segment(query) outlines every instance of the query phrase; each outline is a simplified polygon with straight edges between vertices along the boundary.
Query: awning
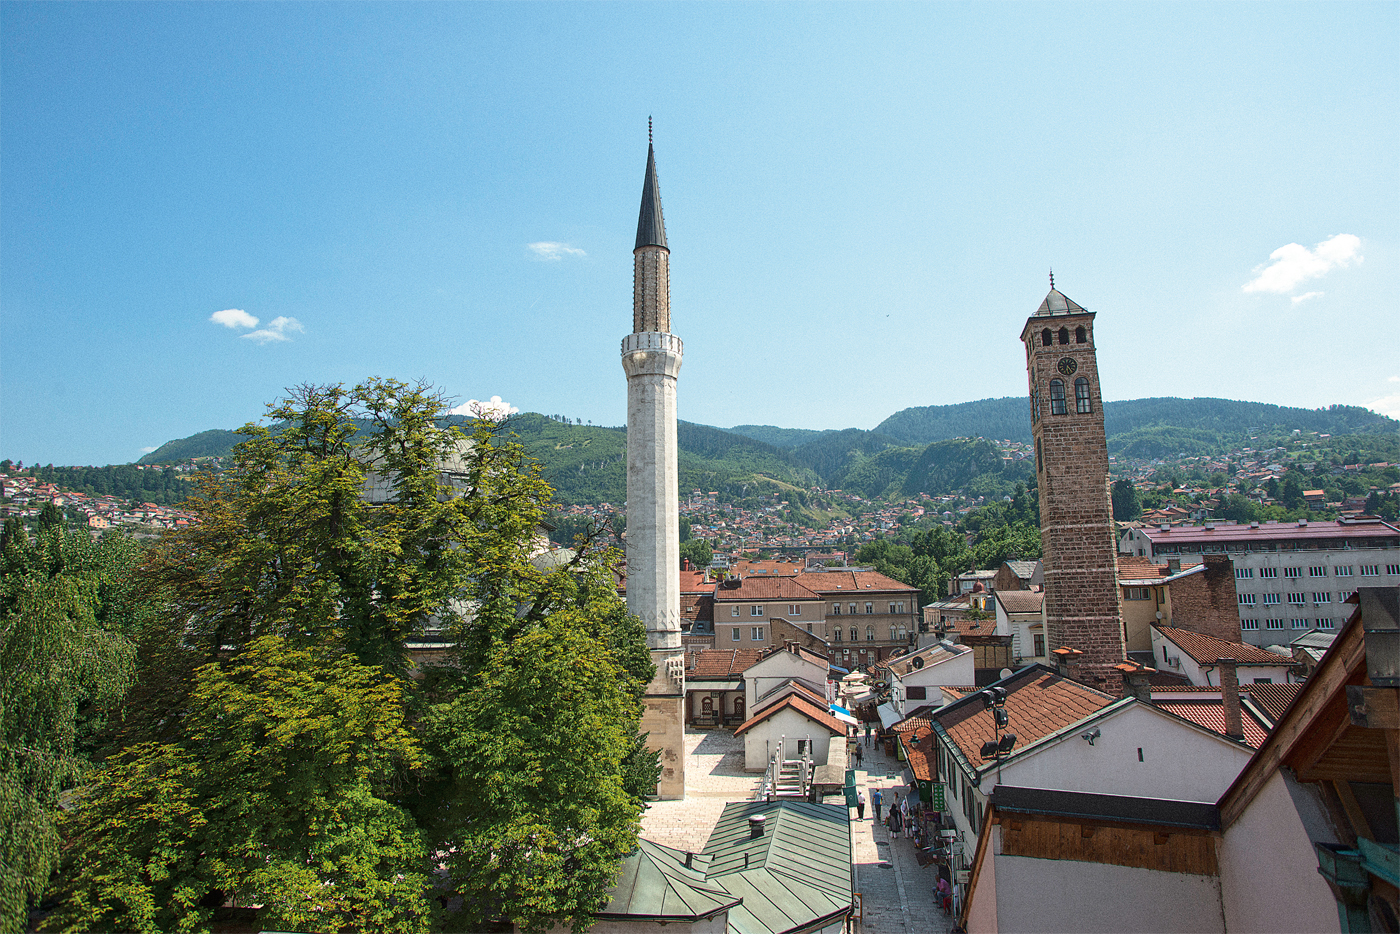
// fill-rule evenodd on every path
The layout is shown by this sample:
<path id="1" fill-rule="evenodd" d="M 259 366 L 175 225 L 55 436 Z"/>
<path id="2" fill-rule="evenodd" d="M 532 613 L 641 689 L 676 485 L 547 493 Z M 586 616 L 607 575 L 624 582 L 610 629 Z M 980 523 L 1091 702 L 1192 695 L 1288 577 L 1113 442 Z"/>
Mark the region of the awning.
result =
<path id="1" fill-rule="evenodd" d="M 740 691 L 744 690 L 744 681 L 686 681 L 686 691 L 709 692 L 707 691 L 719 692 Z"/>
<path id="2" fill-rule="evenodd" d="M 876 694 L 869 691 L 865 691 L 848 697 L 848 703 L 854 706 L 860 706 L 876 699 Z"/>
<path id="3" fill-rule="evenodd" d="M 846 709 L 835 704 L 831 704 L 830 707 L 832 713 L 839 721 L 859 726 L 859 721 Z"/>
<path id="4" fill-rule="evenodd" d="M 877 707 L 877 711 L 883 728 L 887 729 L 904 719 L 895 710 L 892 704 L 882 704 Z"/>

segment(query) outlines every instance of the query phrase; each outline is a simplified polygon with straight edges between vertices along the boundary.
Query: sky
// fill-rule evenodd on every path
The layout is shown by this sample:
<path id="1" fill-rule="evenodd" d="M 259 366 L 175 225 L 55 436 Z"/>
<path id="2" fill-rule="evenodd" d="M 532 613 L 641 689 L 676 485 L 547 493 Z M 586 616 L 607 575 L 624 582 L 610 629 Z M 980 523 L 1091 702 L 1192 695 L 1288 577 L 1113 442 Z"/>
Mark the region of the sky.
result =
<path id="1" fill-rule="evenodd" d="M 1021 329 L 1050 284 L 1093 312 L 1104 398 L 1211 396 L 1307 407 L 1355 404 L 1400 416 L 1400 3 L 783 4 L 659 3 L 28 3 L 0 2 L 0 456 L 41 464 L 127 463 L 168 440 L 255 420 L 289 387 L 386 377 L 429 381 L 462 405 L 499 396 L 497 406 L 621 426 L 627 409 L 619 342 L 631 328 L 631 262 L 651 116 L 671 256 L 672 327 L 686 347 L 678 394 L 681 419 L 722 427 L 871 428 L 902 408 L 1026 394 Z"/>

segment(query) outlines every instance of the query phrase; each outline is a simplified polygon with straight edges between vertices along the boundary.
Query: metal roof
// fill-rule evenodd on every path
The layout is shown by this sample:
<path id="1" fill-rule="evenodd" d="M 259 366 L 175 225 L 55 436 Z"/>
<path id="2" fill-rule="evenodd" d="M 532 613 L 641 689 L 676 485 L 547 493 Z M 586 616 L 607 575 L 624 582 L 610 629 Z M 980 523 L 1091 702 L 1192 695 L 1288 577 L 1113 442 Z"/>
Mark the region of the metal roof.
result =
<path id="1" fill-rule="evenodd" d="M 992 792 L 993 803 L 998 811 L 1084 819 L 1096 819 L 1145 824 L 1151 826 L 1168 826 L 1218 831 L 1220 826 L 1219 813 L 1216 805 L 1184 801 L 1018 787 L 999 785 Z"/>
<path id="2" fill-rule="evenodd" d="M 639 838 L 638 849 L 624 859 L 609 904 L 597 916 L 601 918 L 612 919 L 671 921 L 696 920 L 708 917 L 738 904 L 739 899 L 705 880 L 710 858 L 702 854 L 690 854 Z"/>
<path id="3" fill-rule="evenodd" d="M 653 145 L 649 143 L 645 178 L 639 215 L 635 249 L 645 246 L 654 246 L 667 247 L 659 185 L 656 174 Z"/>
<path id="4" fill-rule="evenodd" d="M 779 934 L 811 928 L 820 919 L 841 917 L 852 909 L 851 842 L 846 808 L 832 805 L 785 800 L 772 802 L 738 802 L 727 804 L 708 840 L 704 853 L 709 861 L 706 881 L 743 900 L 729 912 L 729 931 L 738 934 Z M 748 817 L 761 814 L 766 818 L 763 836 L 751 836 Z"/>
<path id="5" fill-rule="evenodd" d="M 1033 316 L 1044 316 L 1063 315 L 1079 313 L 1086 313 L 1086 309 L 1069 299 L 1057 289 L 1052 288 Z"/>
<path id="6" fill-rule="evenodd" d="M 1400 531 L 1381 520 L 1366 521 L 1310 520 L 1306 522 L 1263 522 L 1256 526 L 1228 523 L 1213 523 L 1202 526 L 1173 526 L 1166 529 L 1145 526 L 1134 530 L 1148 539 L 1155 548 L 1173 544 L 1198 544 L 1214 542 L 1333 539 L 1338 538 L 1400 538 Z"/>

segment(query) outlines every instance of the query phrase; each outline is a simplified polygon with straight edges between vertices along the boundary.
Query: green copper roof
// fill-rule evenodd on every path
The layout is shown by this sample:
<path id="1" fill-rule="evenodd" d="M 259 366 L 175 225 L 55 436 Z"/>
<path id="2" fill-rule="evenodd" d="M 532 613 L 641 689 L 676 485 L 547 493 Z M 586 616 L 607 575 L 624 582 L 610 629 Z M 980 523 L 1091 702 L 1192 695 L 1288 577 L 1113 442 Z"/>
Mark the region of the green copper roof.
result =
<path id="1" fill-rule="evenodd" d="M 707 843 L 704 854 L 709 860 L 706 881 L 743 900 L 729 911 L 729 930 L 738 934 L 773 934 L 806 929 L 818 920 L 841 915 L 853 906 L 850 833 L 846 809 L 831 805 L 785 800 L 773 802 L 736 802 L 726 806 Z M 762 814 L 766 818 L 763 836 L 752 837 L 748 818 Z"/>
<path id="2" fill-rule="evenodd" d="M 1051 316 L 1087 312 L 1084 308 L 1068 298 L 1057 289 L 1052 287 L 1050 291 L 1039 307 L 1034 316 Z"/>
<path id="3" fill-rule="evenodd" d="M 661 200 L 656 173 L 653 147 L 649 142 L 648 155 L 636 239 L 634 250 L 649 245 L 667 247 Z"/>
<path id="4" fill-rule="evenodd" d="M 710 858 L 699 854 L 691 855 L 691 867 L 686 867 L 687 853 L 645 840 L 638 840 L 638 849 L 624 860 L 609 903 L 599 914 L 599 918 L 641 920 L 697 920 L 737 905 L 738 899 L 717 886 L 706 882 L 705 870 Z"/>

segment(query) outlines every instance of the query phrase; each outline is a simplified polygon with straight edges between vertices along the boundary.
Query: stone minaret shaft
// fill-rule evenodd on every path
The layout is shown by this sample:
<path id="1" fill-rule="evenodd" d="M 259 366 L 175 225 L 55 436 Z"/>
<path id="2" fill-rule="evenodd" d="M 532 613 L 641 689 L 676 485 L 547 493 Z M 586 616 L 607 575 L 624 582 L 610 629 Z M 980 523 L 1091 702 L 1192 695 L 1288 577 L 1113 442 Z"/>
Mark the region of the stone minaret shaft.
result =
<path id="1" fill-rule="evenodd" d="M 671 799 L 684 797 L 684 659 L 680 628 L 679 519 L 676 386 L 683 353 L 682 341 L 670 333 L 669 260 L 653 148 L 649 147 L 634 257 L 633 332 L 622 340 L 621 354 L 628 385 L 627 444 L 627 601 L 629 610 L 643 620 L 657 673 L 645 694 L 642 730 L 649 733 L 649 745 L 661 751 L 662 776 L 657 788 L 658 798 Z"/>

